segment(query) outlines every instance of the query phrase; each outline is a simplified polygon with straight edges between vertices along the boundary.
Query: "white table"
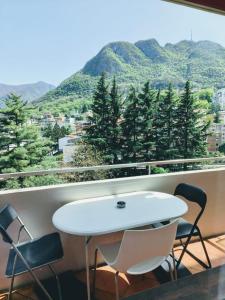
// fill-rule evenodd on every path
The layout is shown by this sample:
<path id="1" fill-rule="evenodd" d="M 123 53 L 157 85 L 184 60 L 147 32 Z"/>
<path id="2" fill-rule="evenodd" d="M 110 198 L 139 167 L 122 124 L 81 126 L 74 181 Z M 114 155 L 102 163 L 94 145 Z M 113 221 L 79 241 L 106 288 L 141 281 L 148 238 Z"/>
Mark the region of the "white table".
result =
<path id="1" fill-rule="evenodd" d="M 88 250 L 88 244 L 92 236 L 94 236 L 111 233 L 164 221 L 174 219 L 182 216 L 187 212 L 188 208 L 184 201 L 172 195 L 163 193 L 146 191 L 137 192 L 94 198 L 79 200 L 65 205 L 58 209 L 53 216 L 53 223 L 56 228 L 63 232 L 75 235 L 85 236 L 85 249 L 86 261 L 87 283 L 87 290 L 88 300 L 91 300 L 90 288 Z M 126 207 L 121 209 L 116 207 L 117 201 L 126 201 Z"/>

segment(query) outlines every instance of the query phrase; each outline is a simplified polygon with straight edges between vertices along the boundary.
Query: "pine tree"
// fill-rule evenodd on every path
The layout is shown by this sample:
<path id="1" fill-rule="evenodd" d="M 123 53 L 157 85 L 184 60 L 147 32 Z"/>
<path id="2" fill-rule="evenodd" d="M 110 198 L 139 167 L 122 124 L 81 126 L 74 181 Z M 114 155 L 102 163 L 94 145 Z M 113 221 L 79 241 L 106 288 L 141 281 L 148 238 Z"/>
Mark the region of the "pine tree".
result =
<path id="1" fill-rule="evenodd" d="M 60 138 L 68 135 L 71 134 L 71 126 L 70 125 L 66 127 L 64 126 L 62 126 L 61 129 Z"/>
<path id="2" fill-rule="evenodd" d="M 141 132 L 141 139 L 142 147 L 140 155 L 144 158 L 142 159 L 146 161 L 152 159 L 153 155 L 154 142 L 153 129 L 153 124 L 155 112 L 155 103 L 156 99 L 155 95 L 155 91 L 151 90 L 150 87 L 149 82 L 146 82 L 141 93 L 138 96 L 140 100 L 140 106 L 141 120 L 140 126 Z"/>
<path id="3" fill-rule="evenodd" d="M 190 82 L 188 80 L 185 85 L 184 91 L 180 98 L 180 102 L 178 106 L 177 114 L 178 118 L 177 128 L 178 128 L 176 136 L 179 152 L 179 156 L 183 158 L 187 158 L 200 157 L 206 154 L 207 148 L 207 144 L 206 140 L 207 136 L 207 130 L 209 126 L 209 122 L 205 118 L 206 113 L 196 105 L 194 96 L 191 90 Z"/>
<path id="4" fill-rule="evenodd" d="M 1 130 L 0 135 L 0 150 L 1 154 L 0 159 L 0 172 L 19 172 L 30 166 L 40 163 L 50 150 L 50 141 L 41 137 L 39 127 L 32 125 L 27 122 L 30 110 L 25 102 L 18 96 L 14 94 L 11 94 L 4 102 L 4 108 L 0 110 L 0 126 Z"/>
<path id="5" fill-rule="evenodd" d="M 73 164 L 75 166 L 81 167 L 96 166 L 101 165 L 105 163 L 104 159 L 104 155 L 96 150 L 95 147 L 82 141 L 79 141 L 76 145 L 77 147 L 75 148 Z M 99 180 L 106 179 L 108 174 L 108 171 L 101 170 L 99 171 L 89 171 L 78 173 L 70 174 L 66 175 L 67 180 L 72 181 L 82 181 Z"/>
<path id="6" fill-rule="evenodd" d="M 213 103 L 212 106 L 212 111 L 214 115 L 214 123 L 215 123 L 219 124 L 221 120 L 220 119 L 220 111 L 222 110 L 219 104 L 217 104 Z"/>
<path id="7" fill-rule="evenodd" d="M 121 156 L 121 127 L 119 123 L 120 122 L 121 114 L 121 98 L 118 92 L 118 88 L 117 86 L 115 77 L 114 77 L 111 90 L 109 96 L 109 125 L 110 135 L 108 139 L 108 145 L 109 149 L 108 152 L 111 153 L 112 161 L 114 164 L 118 163 L 119 156 Z"/>
<path id="8" fill-rule="evenodd" d="M 53 143 L 54 147 L 52 148 L 57 149 L 58 149 L 58 140 L 63 137 L 70 134 L 71 132 L 71 128 L 70 124 L 68 127 L 63 126 L 61 127 L 57 124 L 59 123 L 54 123 L 56 124 L 52 127 L 51 123 L 50 125 L 49 123 L 43 130 L 43 136 L 49 138 L 50 138 Z"/>
<path id="9" fill-rule="evenodd" d="M 46 127 L 44 127 L 43 132 L 43 136 L 49 138 L 53 137 L 52 136 L 52 133 L 53 129 L 51 123 L 48 123 Z"/>
<path id="10" fill-rule="evenodd" d="M 88 110 L 88 105 L 85 103 L 81 106 L 80 111 L 82 114 L 87 112 Z"/>
<path id="11" fill-rule="evenodd" d="M 60 126 L 57 124 L 59 123 L 55 123 L 54 127 L 53 125 L 51 139 L 53 141 L 55 150 L 58 150 L 59 145 L 58 144 L 58 140 L 63 137 L 62 134 L 62 132 Z"/>
<path id="12" fill-rule="evenodd" d="M 140 152 L 142 148 L 141 137 L 141 121 L 140 112 L 141 108 L 139 99 L 137 95 L 134 87 L 131 87 L 130 92 L 127 98 L 128 103 L 123 116 L 124 118 L 122 125 L 122 142 L 123 146 L 122 151 L 123 161 L 128 163 L 129 162 L 135 162 L 140 160 Z"/>
<path id="13" fill-rule="evenodd" d="M 159 149 L 158 149 L 160 141 L 160 131 L 158 127 L 158 125 L 161 125 L 160 112 L 160 110 L 159 105 L 160 105 L 162 100 L 161 99 L 161 90 L 159 89 L 156 95 L 155 104 L 155 108 L 153 116 L 152 129 L 152 133 L 154 146 L 153 155 L 154 160 L 157 160 L 158 158 Z"/>
<path id="14" fill-rule="evenodd" d="M 96 89 L 91 109 L 92 109 L 92 116 L 88 118 L 92 125 L 86 131 L 85 141 L 89 144 L 94 146 L 96 150 L 104 154 L 106 162 L 111 160 L 111 156 L 108 150 L 109 141 L 110 135 L 110 120 L 109 115 L 110 111 L 108 85 L 107 87 L 106 80 L 104 72 L 101 76 Z"/>
<path id="15" fill-rule="evenodd" d="M 158 105 L 157 114 L 157 119 L 155 122 L 156 131 L 155 138 L 156 136 L 155 143 L 155 149 L 156 153 L 155 154 L 156 160 L 162 160 L 171 159 L 175 158 L 177 154 L 177 150 L 175 142 L 175 132 L 176 132 L 175 128 L 177 120 L 176 110 L 177 102 L 174 91 L 173 90 L 171 84 L 170 84 L 167 91 L 165 96 L 161 98 Z"/>

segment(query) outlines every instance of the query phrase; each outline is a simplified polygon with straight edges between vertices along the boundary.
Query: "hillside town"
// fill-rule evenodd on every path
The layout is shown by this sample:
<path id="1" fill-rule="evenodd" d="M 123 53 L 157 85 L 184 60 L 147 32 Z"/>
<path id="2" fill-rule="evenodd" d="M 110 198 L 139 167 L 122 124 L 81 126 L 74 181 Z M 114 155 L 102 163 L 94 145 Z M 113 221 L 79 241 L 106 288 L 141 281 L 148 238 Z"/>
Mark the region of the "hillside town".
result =
<path id="1" fill-rule="evenodd" d="M 212 100 L 215 105 L 219 108 L 218 113 L 218 119 L 214 118 L 214 120 L 211 124 L 209 130 L 209 134 L 207 139 L 208 145 L 208 151 L 211 152 L 216 152 L 218 151 L 220 146 L 222 146 L 225 142 L 225 88 L 224 88 L 217 90 Z"/>
<path id="2" fill-rule="evenodd" d="M 75 111 L 71 117 L 67 115 L 62 113 L 56 116 L 50 112 L 46 112 L 42 115 L 38 117 L 32 117 L 30 120 L 31 123 L 40 126 L 43 131 L 47 126 L 55 127 L 54 126 L 56 123 L 60 128 L 64 127 L 69 129 L 70 133 L 63 136 L 58 139 L 58 145 L 57 150 L 55 154 L 59 153 L 63 154 L 63 163 L 69 163 L 73 161 L 74 153 L 77 146 L 76 145 L 77 143 L 85 132 L 85 131 L 90 124 L 88 117 L 92 116 L 90 110 L 83 113 L 84 112 Z M 217 113 L 218 117 L 217 121 L 215 116 L 212 116 L 212 121 L 208 130 L 207 145 L 208 143 L 208 153 L 214 153 L 219 151 L 219 147 L 225 143 L 225 88 L 221 88 L 215 92 L 212 98 L 212 102 L 214 106 L 218 108 Z"/>
<path id="3" fill-rule="evenodd" d="M 33 116 L 29 121 L 30 124 L 34 124 L 40 127 L 43 133 L 47 127 L 54 128 L 55 125 L 57 125 L 61 128 L 66 128 L 70 133 L 65 135 L 57 139 L 57 144 L 56 150 L 52 153 L 55 155 L 61 153 L 63 154 L 63 163 L 69 163 L 73 161 L 74 154 L 76 147 L 76 143 L 80 140 L 81 136 L 85 133 L 86 128 L 90 125 L 88 118 L 91 113 L 90 111 L 83 113 L 76 111 L 72 117 L 64 114 L 59 114 L 61 115 L 54 116 L 54 114 L 49 112 L 43 113 L 43 115 L 37 117 Z"/>

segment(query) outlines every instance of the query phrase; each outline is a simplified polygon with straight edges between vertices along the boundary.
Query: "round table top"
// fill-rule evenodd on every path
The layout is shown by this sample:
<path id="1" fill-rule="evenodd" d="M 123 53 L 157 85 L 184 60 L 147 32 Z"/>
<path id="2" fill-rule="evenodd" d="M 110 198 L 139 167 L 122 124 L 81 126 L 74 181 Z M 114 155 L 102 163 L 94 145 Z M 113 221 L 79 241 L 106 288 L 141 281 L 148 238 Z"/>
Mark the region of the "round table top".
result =
<path id="1" fill-rule="evenodd" d="M 78 200 L 67 204 L 58 209 L 54 214 L 52 220 L 55 227 L 59 230 L 66 233 L 83 236 L 92 236 L 105 234 L 133 228 L 173 219 L 183 216 L 188 210 L 187 204 L 182 200 L 172 195 L 164 193 L 148 191 L 143 191 L 141 192 L 127 193 L 101 197 Z M 117 201 L 125 201 L 126 205 L 125 208 L 117 208 Z"/>

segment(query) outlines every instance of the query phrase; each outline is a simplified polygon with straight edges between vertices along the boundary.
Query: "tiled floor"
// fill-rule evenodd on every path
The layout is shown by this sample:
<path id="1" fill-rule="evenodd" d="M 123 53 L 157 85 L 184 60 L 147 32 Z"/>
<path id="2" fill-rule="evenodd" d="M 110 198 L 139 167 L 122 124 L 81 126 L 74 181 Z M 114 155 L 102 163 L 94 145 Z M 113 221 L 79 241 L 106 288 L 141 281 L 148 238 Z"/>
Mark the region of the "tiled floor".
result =
<path id="1" fill-rule="evenodd" d="M 158 286 L 159 282 L 153 273 L 149 273 L 142 276 L 130 276 L 123 274 L 120 275 L 119 282 L 119 286 L 120 294 L 121 298 L 127 296 L 134 294 L 145 289 Z M 108 267 L 102 267 L 97 270 L 96 291 L 96 298 L 99 300 L 114 300 L 115 296 L 114 291 L 115 291 L 113 270 Z M 225 235 L 224 235 L 206 240 L 206 245 L 213 267 L 225 264 Z M 186 254 L 183 259 L 183 263 L 189 270 L 193 274 L 205 270 L 188 255 Z M 198 256 L 204 258 L 204 254 L 202 250 L 201 246 L 199 242 L 190 245 L 190 250 Z M 85 272 L 75 273 L 76 278 L 80 279 L 81 281 L 85 281 Z M 28 288 L 24 290 L 28 295 L 32 295 L 32 298 L 37 299 L 32 292 L 32 288 L 28 286 Z M 19 300 L 25 299 L 20 296 L 15 294 L 12 300 Z M 175 255 L 179 256 L 180 251 L 180 247 L 175 248 Z M 0 296 L 0 300 L 5 300 L 7 299 L 4 295 Z"/>

